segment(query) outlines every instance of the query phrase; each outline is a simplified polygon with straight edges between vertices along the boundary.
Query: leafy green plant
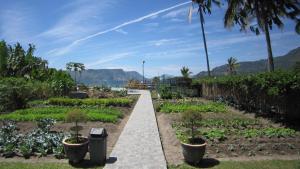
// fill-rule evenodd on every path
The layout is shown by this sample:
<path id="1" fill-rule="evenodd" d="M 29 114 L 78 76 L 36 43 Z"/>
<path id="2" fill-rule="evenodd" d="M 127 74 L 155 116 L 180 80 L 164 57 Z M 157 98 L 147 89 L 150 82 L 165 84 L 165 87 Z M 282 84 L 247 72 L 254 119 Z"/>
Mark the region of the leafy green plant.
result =
<path id="1" fill-rule="evenodd" d="M 226 106 L 222 103 L 217 103 L 213 102 L 211 103 L 203 104 L 199 104 L 181 103 L 165 103 L 160 106 L 160 110 L 161 112 L 170 113 L 178 113 L 190 110 L 201 112 L 213 112 L 217 113 L 222 112 L 227 112 L 227 110 Z"/>
<path id="2" fill-rule="evenodd" d="M 75 125 L 72 128 L 71 126 L 71 131 L 74 131 L 73 135 L 68 140 L 69 143 L 81 143 L 82 141 L 79 134 L 79 131 L 83 129 L 81 128 L 83 127 L 79 126 L 79 122 L 85 122 L 87 119 L 87 115 L 79 110 L 74 110 L 69 112 L 68 112 L 66 116 L 66 121 L 69 122 L 74 122 Z"/>
<path id="3" fill-rule="evenodd" d="M 31 108 L 19 110 L 13 112 L 8 114 L 4 114 L 0 116 L 0 120 L 6 120 L 25 121 L 36 121 L 42 119 L 53 119 L 61 121 L 65 120 L 65 116 L 67 112 L 71 111 L 73 108 L 69 107 L 40 107 L 36 108 Z M 87 114 L 89 122 L 90 121 L 91 121 L 113 122 L 114 123 L 118 121 L 118 119 L 123 117 L 123 115 L 121 111 L 117 109 L 109 108 L 104 108 L 104 107 L 100 109 L 98 108 L 77 108 L 79 109 Z"/>
<path id="4" fill-rule="evenodd" d="M 193 143 L 196 137 L 196 133 L 195 131 L 200 127 L 199 123 L 202 119 L 202 117 L 200 113 L 196 111 L 192 110 L 186 110 L 182 115 L 182 120 L 183 126 L 187 128 L 189 131 L 190 132 L 189 135 L 191 138 L 190 140 L 189 138 L 189 143 Z"/>
<path id="5" fill-rule="evenodd" d="M 212 140 L 218 139 L 216 140 L 222 141 L 226 139 L 226 130 L 222 129 L 211 129 L 207 131 L 204 131 L 203 130 L 202 135 L 208 139 L 214 141 Z"/>

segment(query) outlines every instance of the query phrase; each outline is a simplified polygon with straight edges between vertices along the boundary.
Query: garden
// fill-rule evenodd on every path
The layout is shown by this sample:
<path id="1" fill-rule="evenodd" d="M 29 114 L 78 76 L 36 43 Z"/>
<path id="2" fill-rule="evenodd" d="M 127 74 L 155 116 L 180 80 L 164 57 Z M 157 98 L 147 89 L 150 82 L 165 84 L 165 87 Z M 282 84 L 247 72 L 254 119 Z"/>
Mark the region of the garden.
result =
<path id="1" fill-rule="evenodd" d="M 65 159 L 70 156 L 66 150 L 66 144 L 81 144 L 89 135 L 91 128 L 105 128 L 109 134 L 107 138 L 107 152 L 110 153 L 128 119 L 137 99 L 137 96 L 128 96 L 126 90 L 116 91 L 112 91 L 110 87 L 100 86 L 88 87 L 78 83 L 72 79 L 69 73 L 65 71 L 48 68 L 48 62 L 34 55 L 35 46 L 30 44 L 27 51 L 18 43 L 13 46 L 6 45 L 6 41 L 1 41 L 0 46 L 2 60 L 1 64 L 0 81 L 0 161 L 8 158 L 14 161 L 21 161 L 24 159 L 31 159 L 25 161 L 49 161 L 57 159 Z M 66 66 L 73 66 L 80 65 L 83 69 L 84 65 L 77 64 L 69 64 Z M 78 159 L 73 160 L 69 158 L 71 162 L 78 163 Z"/>
<path id="2" fill-rule="evenodd" d="M 204 159 L 249 159 L 258 160 L 267 158 L 268 159 L 284 156 L 297 158 L 300 153 L 300 132 L 296 129 L 290 128 L 262 117 L 257 117 L 253 114 L 238 110 L 229 106 L 222 102 L 217 102 L 211 101 L 201 98 L 185 98 L 181 99 L 154 99 L 159 128 L 161 134 L 163 146 L 168 164 L 174 166 L 181 165 L 183 161 L 182 143 L 189 143 L 192 136 L 204 139 L 207 144 Z M 192 168 L 187 165 L 177 168 Z M 187 123 L 186 121 L 187 115 L 191 117 Z"/>

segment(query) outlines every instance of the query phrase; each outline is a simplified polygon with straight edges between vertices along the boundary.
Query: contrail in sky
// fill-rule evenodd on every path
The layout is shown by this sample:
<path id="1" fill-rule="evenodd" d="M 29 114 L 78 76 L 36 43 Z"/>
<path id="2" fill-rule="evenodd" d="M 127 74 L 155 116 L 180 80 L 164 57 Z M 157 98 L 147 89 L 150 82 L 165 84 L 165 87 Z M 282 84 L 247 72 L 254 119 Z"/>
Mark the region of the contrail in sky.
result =
<path id="1" fill-rule="evenodd" d="M 92 38 L 98 36 L 114 31 L 126 26 L 129 25 L 140 22 L 144 20 L 152 17 L 157 15 L 171 10 L 190 3 L 192 2 L 190 1 L 182 3 L 181 3 L 168 8 L 163 9 L 149 14 L 144 16 L 140 17 L 139 18 L 128 21 L 116 26 L 106 30 L 95 33 L 80 39 L 78 39 L 74 41 L 69 45 L 63 48 L 58 51 L 59 55 L 63 54 L 70 50 L 71 48 L 72 47 L 79 43 Z"/>

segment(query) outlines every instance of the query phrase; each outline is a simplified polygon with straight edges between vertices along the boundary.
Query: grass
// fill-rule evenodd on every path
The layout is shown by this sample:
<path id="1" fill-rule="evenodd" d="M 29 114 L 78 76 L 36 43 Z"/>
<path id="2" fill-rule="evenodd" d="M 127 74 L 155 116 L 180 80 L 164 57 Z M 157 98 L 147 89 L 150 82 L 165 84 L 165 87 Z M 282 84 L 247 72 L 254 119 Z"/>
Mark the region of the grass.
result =
<path id="1" fill-rule="evenodd" d="M 101 169 L 104 167 L 100 167 L 78 166 L 74 167 L 69 164 L 65 163 L 31 163 L 13 162 L 9 162 L 11 163 L 5 162 L 0 162 L 0 169 L 66 169 L 83 168 L 90 168 Z"/>
<path id="2" fill-rule="evenodd" d="M 93 98 L 85 99 L 80 99 L 62 98 L 51 98 L 46 102 L 51 105 L 66 106 L 106 106 L 104 107 L 111 106 L 130 107 L 133 102 L 133 100 L 128 98 L 109 98 L 97 99 Z"/>
<path id="3" fill-rule="evenodd" d="M 194 110 L 200 112 L 212 112 L 216 113 L 223 112 L 227 112 L 227 106 L 222 103 L 218 103 L 212 102 L 210 103 L 204 104 L 200 104 L 182 103 L 164 103 L 159 107 L 159 111 L 161 112 L 168 113 L 179 113 L 183 112 L 187 110 Z"/>
<path id="4" fill-rule="evenodd" d="M 298 160 L 263 160 L 261 161 L 241 161 L 243 162 L 233 161 L 215 162 L 215 164 L 211 164 L 204 165 L 202 166 L 203 168 L 220 169 L 299 169 L 300 167 L 300 161 Z M 200 167 L 193 167 L 187 164 L 182 164 L 184 165 L 174 166 L 170 166 L 167 168 L 172 169 L 194 169 L 201 168 L 201 166 Z"/>
<path id="5" fill-rule="evenodd" d="M 67 112 L 68 112 L 75 109 L 74 108 L 68 107 L 42 107 L 38 108 L 31 108 L 19 110 L 13 112 L 8 114 L 4 114 L 0 116 L 0 120 L 5 120 L 26 121 L 35 121 L 39 119 L 50 118 L 60 121 L 61 121 L 65 120 L 65 116 Z M 88 121 L 93 121 L 112 122 L 117 122 L 118 118 L 120 118 L 124 115 L 119 110 L 111 108 L 105 108 L 101 107 L 103 108 L 78 108 L 81 112 L 87 113 L 88 119 Z"/>

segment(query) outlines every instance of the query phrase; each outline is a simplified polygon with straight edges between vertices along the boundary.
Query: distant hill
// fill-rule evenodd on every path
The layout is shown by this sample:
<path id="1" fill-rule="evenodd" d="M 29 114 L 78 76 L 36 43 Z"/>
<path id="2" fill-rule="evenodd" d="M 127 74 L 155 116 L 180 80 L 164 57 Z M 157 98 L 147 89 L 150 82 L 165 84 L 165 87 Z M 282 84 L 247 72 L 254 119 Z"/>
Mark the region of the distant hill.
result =
<path id="1" fill-rule="evenodd" d="M 296 62 L 300 62 L 300 47 L 296 48 L 297 49 L 292 50 L 285 55 L 284 56 L 274 57 L 274 63 L 275 69 L 283 69 L 285 70 L 290 69 L 294 66 Z M 263 60 L 253 61 L 239 62 L 239 68 L 237 69 L 237 73 L 240 74 L 254 73 L 266 71 L 267 69 L 267 60 L 265 59 L 261 59 Z M 213 75 L 217 76 L 220 75 L 225 75 L 227 72 L 227 66 L 226 64 L 221 66 L 216 67 L 211 71 Z M 202 77 L 207 75 L 207 71 L 203 71 L 199 73 L 194 77 Z"/>
<path id="2" fill-rule="evenodd" d="M 142 75 L 135 71 L 125 71 L 122 69 L 89 69 L 84 71 L 83 71 L 80 77 L 78 77 L 80 73 L 77 73 L 77 80 L 79 83 L 83 83 L 87 85 L 91 86 L 98 85 L 96 86 L 103 85 L 114 87 L 122 87 L 127 84 L 128 81 L 132 79 L 140 81 L 142 81 L 143 77 Z M 71 75 L 74 79 L 74 72 L 70 72 Z"/>

